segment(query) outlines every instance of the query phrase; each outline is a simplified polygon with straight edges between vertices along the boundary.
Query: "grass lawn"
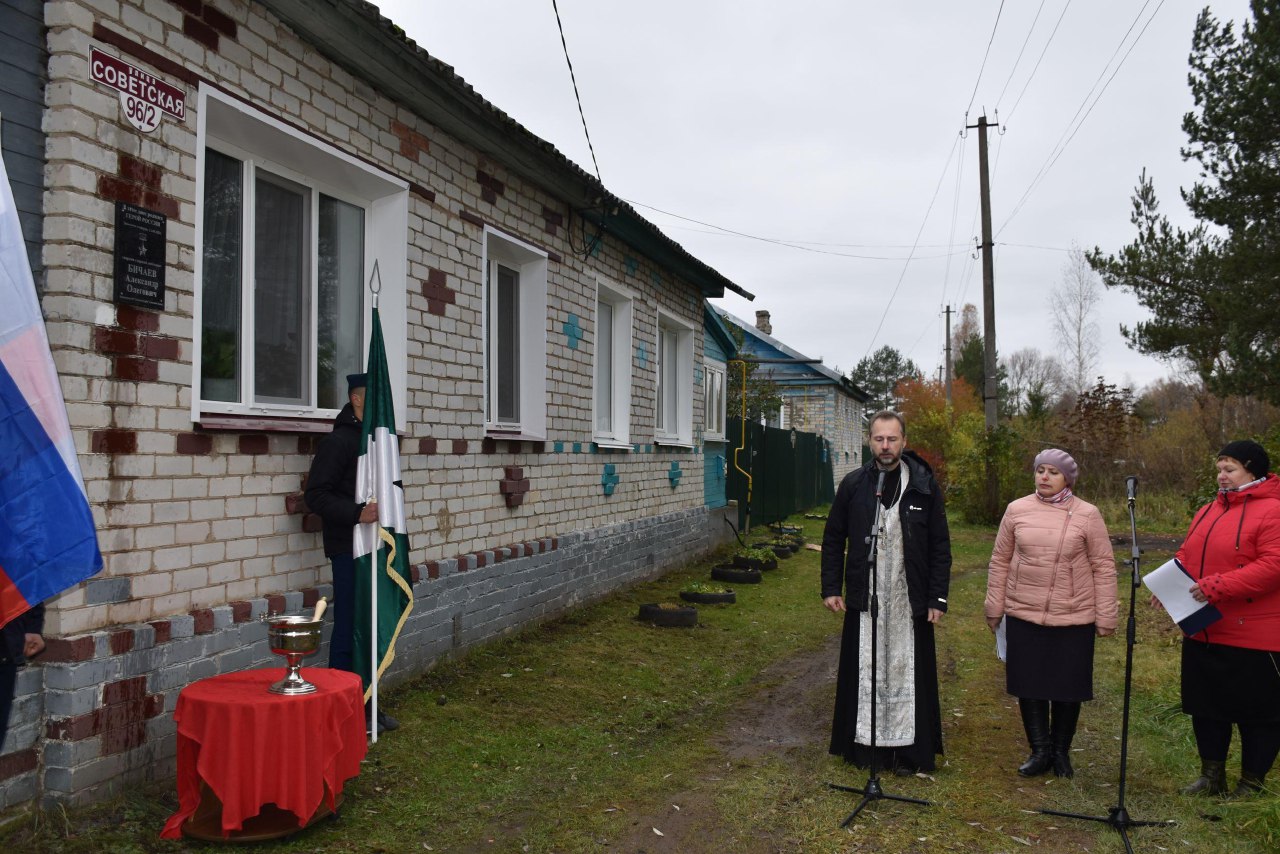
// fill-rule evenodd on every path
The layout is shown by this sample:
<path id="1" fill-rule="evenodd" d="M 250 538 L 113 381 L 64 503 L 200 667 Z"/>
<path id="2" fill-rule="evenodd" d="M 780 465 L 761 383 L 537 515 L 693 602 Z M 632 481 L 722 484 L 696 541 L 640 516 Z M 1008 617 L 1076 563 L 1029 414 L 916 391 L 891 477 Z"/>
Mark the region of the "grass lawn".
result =
<path id="1" fill-rule="evenodd" d="M 372 747 L 360 777 L 348 783 L 342 815 L 286 840 L 254 847 L 271 852 L 886 851 L 1124 851 L 1117 833 L 1105 825 L 1040 815 L 1042 807 L 1103 815 L 1117 800 L 1125 631 L 1098 643 L 1096 698 L 1082 713 L 1073 780 L 1019 778 L 1013 770 L 1027 753 L 1014 700 L 1003 691 L 1003 670 L 980 612 L 992 530 L 961 526 L 953 530 L 955 563 L 949 612 L 937 633 L 946 758 L 936 774 L 909 778 L 881 777 L 885 791 L 932 800 L 929 808 L 880 800 L 846 830 L 838 826 L 858 797 L 827 788 L 826 781 L 862 786 L 867 774 L 826 754 L 839 619 L 820 608 L 817 552 L 801 551 L 755 585 L 737 585 L 738 604 L 700 607 L 700 625 L 693 629 L 655 629 L 634 619 L 640 603 L 672 600 L 687 581 L 707 578 L 712 559 L 702 560 L 560 619 L 469 654 L 387 694 L 382 702 L 403 724 Z M 1131 829 L 1135 848 L 1146 851 L 1259 852 L 1280 849 L 1280 803 L 1274 794 L 1238 804 L 1177 795 L 1197 769 L 1188 721 L 1177 709 L 1179 634 L 1139 594 L 1127 806 L 1133 819 L 1175 819 L 1175 827 Z M 167 852 L 212 850 L 208 844 L 159 840 L 157 833 L 177 801 L 171 783 L 133 789 L 111 802 L 83 810 L 41 812 L 9 826 L 0 842 L 12 852 Z M 1127 616 L 1130 572 L 1121 568 L 1121 617 Z M 821 520 L 802 519 L 810 543 L 820 540 Z M 1142 560 L 1148 570 L 1168 556 L 1152 546 Z"/>

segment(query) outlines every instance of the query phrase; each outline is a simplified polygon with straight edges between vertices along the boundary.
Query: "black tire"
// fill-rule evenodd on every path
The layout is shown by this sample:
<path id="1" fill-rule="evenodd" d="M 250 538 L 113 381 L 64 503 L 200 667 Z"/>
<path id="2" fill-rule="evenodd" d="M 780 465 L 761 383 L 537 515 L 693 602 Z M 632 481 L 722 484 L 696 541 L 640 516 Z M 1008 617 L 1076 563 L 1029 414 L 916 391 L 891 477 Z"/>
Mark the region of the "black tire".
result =
<path id="1" fill-rule="evenodd" d="M 732 604 L 736 602 L 736 593 L 731 590 L 723 592 L 705 592 L 681 591 L 679 595 L 681 599 L 697 604 Z"/>
<path id="2" fill-rule="evenodd" d="M 787 559 L 791 557 L 792 551 L 790 547 L 786 546 L 775 545 L 770 547 L 776 556 L 781 559 Z"/>
<path id="3" fill-rule="evenodd" d="M 640 605 L 638 617 L 641 621 L 647 622 L 657 627 L 692 627 L 698 624 L 698 614 L 697 609 L 691 606 L 663 607 L 656 603 Z"/>
<path id="4" fill-rule="evenodd" d="M 712 579 L 730 584 L 757 584 L 762 582 L 762 573 L 758 570 L 734 567 L 730 566 L 717 566 L 712 569 L 711 574 Z"/>

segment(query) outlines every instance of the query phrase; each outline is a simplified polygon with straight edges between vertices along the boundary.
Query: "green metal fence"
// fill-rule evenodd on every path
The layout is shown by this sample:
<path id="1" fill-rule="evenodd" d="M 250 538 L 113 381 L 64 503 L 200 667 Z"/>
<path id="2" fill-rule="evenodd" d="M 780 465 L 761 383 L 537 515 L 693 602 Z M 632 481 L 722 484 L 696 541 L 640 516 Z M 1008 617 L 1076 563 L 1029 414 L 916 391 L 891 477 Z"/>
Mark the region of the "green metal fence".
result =
<path id="1" fill-rule="evenodd" d="M 729 473 L 726 486 L 727 498 L 738 501 L 740 530 L 778 522 L 796 513 L 833 501 L 834 496 L 834 480 L 829 448 L 825 439 L 817 434 L 767 427 L 749 421 L 745 426 L 745 437 L 741 418 L 730 418 L 726 435 Z"/>

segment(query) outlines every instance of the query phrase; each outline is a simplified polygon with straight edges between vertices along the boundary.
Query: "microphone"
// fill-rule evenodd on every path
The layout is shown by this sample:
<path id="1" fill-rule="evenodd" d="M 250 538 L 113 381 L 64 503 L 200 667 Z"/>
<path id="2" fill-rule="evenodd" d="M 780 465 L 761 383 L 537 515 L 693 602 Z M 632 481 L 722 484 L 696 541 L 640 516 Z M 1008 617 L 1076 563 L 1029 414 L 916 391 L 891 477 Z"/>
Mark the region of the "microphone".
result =
<path id="1" fill-rule="evenodd" d="M 880 470 L 875 494 L 878 499 L 883 495 L 883 489 L 886 473 L 884 470 Z"/>
<path id="2" fill-rule="evenodd" d="M 1128 476 L 1126 479 L 1127 501 L 1131 502 L 1135 501 L 1137 492 L 1137 486 L 1138 478 L 1135 476 Z"/>

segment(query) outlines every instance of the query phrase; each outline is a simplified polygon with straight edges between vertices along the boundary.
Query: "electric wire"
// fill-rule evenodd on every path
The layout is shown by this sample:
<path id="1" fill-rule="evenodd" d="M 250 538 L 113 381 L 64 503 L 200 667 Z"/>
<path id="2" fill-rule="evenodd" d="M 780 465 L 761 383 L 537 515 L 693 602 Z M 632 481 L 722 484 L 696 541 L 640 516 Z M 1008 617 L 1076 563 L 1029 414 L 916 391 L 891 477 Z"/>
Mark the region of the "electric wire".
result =
<path id="1" fill-rule="evenodd" d="M 1036 63 L 1027 79 L 1024 83 L 1013 106 L 1006 116 L 1006 122 L 1010 120 L 1015 112 L 1040 66 L 1047 52 L 1050 45 L 1053 41 L 1072 1 L 1068 0 L 1063 7 L 1062 11 L 1042 49 Z"/>
<path id="2" fill-rule="evenodd" d="M 970 101 L 965 111 L 966 118 L 972 108 L 985 68 L 986 63 L 997 31 L 1004 4 L 1004 0 L 1001 1 L 992 30 L 979 70 Z"/>
<path id="3" fill-rule="evenodd" d="M 864 355 L 864 359 L 870 355 L 896 296 L 901 287 L 914 256 L 915 248 L 918 243 L 926 225 L 943 183 L 958 149 L 961 138 L 958 134 L 953 142 L 950 152 L 936 185 L 929 204 L 916 235 L 911 252 L 905 260 L 902 270 L 883 312 L 875 331 L 871 337 L 866 351 Z"/>
<path id="4" fill-rule="evenodd" d="M 962 180 L 964 169 L 964 158 L 966 138 L 962 133 L 956 174 L 956 178 L 950 225 L 948 235 L 948 241 L 954 246 L 954 237 L 960 202 L 962 186 Z M 942 294 L 939 307 L 944 306 L 949 288 L 951 269 L 951 257 L 949 254 L 944 272 Z"/>
<path id="5" fill-rule="evenodd" d="M 599 182 L 603 185 L 603 181 L 593 145 L 591 140 L 574 70 L 569 54 L 566 40 L 556 0 L 551 0 L 562 44 L 563 51 L 569 71 L 577 105 L 593 165 Z"/>
<path id="6" fill-rule="evenodd" d="M 1164 4 L 1165 0 L 1160 1 L 1100 89 L 1098 85 L 1125 44 L 1151 0 L 1147 0 L 1140 10 L 1092 86 L 1043 164 L 995 234 L 999 235 L 1017 215 L 1035 190 L 1065 151 L 1121 69 Z"/>
<path id="7" fill-rule="evenodd" d="M 1041 0 L 1030 27 L 1027 32 L 1026 36 L 1007 78 L 995 103 L 995 110 L 997 111 L 1006 91 L 1014 76 L 1029 43 L 1045 4 L 1046 0 Z"/>

